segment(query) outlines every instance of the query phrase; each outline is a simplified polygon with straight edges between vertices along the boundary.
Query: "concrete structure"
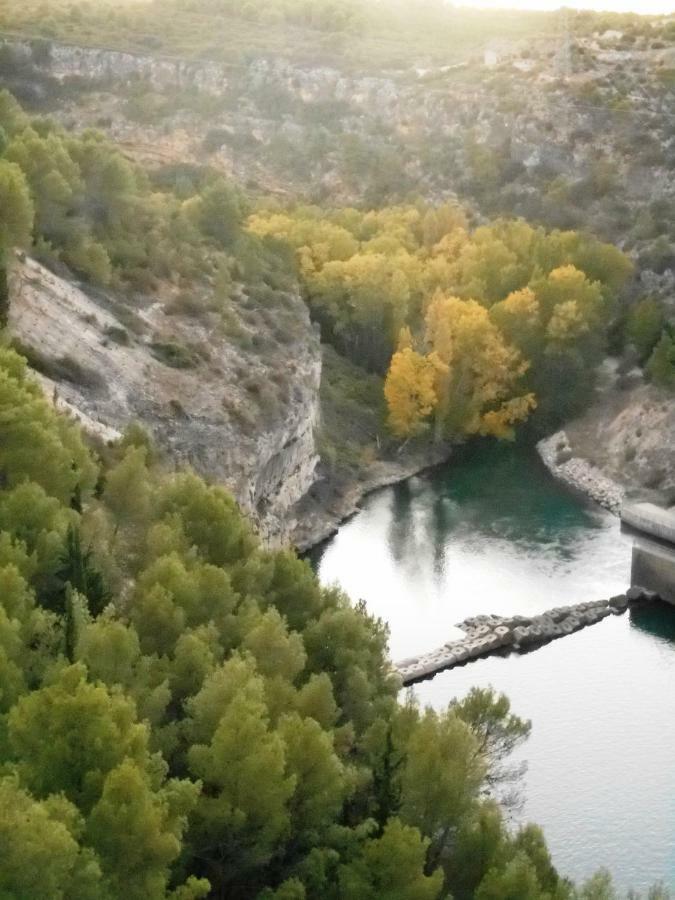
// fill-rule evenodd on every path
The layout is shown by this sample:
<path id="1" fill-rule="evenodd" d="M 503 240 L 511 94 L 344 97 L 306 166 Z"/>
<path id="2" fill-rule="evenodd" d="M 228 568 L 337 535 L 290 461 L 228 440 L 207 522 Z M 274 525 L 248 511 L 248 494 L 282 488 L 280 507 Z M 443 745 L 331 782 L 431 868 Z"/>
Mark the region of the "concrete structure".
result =
<path id="1" fill-rule="evenodd" d="M 635 540 L 632 553 L 631 584 L 655 592 L 662 599 L 675 605 L 675 508 L 666 509 L 647 502 L 632 503 L 624 505 L 621 512 L 621 522 L 640 533 Z"/>
<path id="2" fill-rule="evenodd" d="M 634 543 L 632 554 L 631 584 L 653 591 L 663 600 L 675 605 L 675 548 L 639 536 Z"/>
<path id="3" fill-rule="evenodd" d="M 672 546 L 675 555 L 675 508 L 666 509 L 649 502 L 639 502 L 630 504 L 624 504 L 621 510 L 621 521 L 643 534 L 649 535 Z"/>

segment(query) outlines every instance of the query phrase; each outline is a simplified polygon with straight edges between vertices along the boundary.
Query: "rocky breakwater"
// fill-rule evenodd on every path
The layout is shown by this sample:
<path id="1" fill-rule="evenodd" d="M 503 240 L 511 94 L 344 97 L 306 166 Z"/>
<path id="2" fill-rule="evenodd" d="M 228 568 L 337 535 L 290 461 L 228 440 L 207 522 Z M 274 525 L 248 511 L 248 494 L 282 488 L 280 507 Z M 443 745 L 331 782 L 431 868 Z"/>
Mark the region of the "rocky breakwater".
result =
<path id="1" fill-rule="evenodd" d="M 566 607 L 557 607 L 534 617 L 519 616 L 503 617 L 495 615 L 481 615 L 467 619 L 457 625 L 465 634 L 464 638 L 448 642 L 439 648 L 423 655 L 402 660 L 395 665 L 404 686 L 432 677 L 437 673 L 489 655 L 513 652 L 527 652 L 553 640 L 564 637 L 598 622 L 612 614 L 619 615 L 631 606 L 658 599 L 656 594 L 640 587 L 631 587 L 626 593 L 604 600 L 584 602 Z"/>
<path id="2" fill-rule="evenodd" d="M 564 429 L 540 442 L 537 447 L 544 462 L 552 473 L 571 487 L 581 491 L 615 514 L 620 514 L 623 501 L 648 501 L 664 507 L 675 504 L 675 406 L 670 392 L 655 385 L 645 383 L 641 372 L 633 369 L 624 376 L 612 375 L 612 361 L 607 361 L 603 367 L 605 384 L 601 386 L 593 403 L 580 417 L 566 424 Z"/>
<path id="3" fill-rule="evenodd" d="M 565 431 L 560 431 L 538 443 L 537 448 L 544 463 L 551 473 L 570 487 L 583 493 L 614 514 L 619 516 L 623 502 L 625 490 L 619 483 L 604 473 L 601 469 L 585 458 L 575 456 Z"/>

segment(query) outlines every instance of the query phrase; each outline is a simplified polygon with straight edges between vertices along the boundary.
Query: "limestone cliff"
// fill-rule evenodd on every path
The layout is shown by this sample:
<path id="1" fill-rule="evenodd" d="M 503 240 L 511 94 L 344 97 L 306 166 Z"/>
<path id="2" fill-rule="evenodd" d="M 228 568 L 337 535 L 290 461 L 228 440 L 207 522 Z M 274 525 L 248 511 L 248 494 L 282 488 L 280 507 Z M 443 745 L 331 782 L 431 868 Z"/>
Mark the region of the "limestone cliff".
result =
<path id="1" fill-rule="evenodd" d="M 169 314 L 159 300 L 133 310 L 112 294 L 87 292 L 28 258 L 15 266 L 12 283 L 10 331 L 39 374 L 48 394 L 104 439 L 111 439 L 130 422 L 137 421 L 147 428 L 175 463 L 187 463 L 210 480 L 226 484 L 271 543 L 284 539 L 294 524 L 287 513 L 312 485 L 317 458 L 314 443 L 321 364 L 319 341 L 300 296 L 285 295 L 290 344 L 274 343 L 270 335 L 264 354 L 255 354 L 222 336 L 217 319 L 198 320 Z M 259 321 L 256 336 L 265 338 Z"/>

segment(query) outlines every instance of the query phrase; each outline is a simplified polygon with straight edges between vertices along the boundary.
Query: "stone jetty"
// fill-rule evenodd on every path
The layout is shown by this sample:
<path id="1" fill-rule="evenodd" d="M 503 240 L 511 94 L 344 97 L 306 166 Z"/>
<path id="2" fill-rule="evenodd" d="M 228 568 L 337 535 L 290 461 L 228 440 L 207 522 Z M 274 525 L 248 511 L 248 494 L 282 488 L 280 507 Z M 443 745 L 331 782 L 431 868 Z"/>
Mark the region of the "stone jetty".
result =
<path id="1" fill-rule="evenodd" d="M 412 657 L 398 662 L 395 667 L 400 675 L 404 686 L 431 677 L 439 672 L 488 655 L 516 652 L 525 652 L 594 624 L 612 614 L 619 615 L 631 606 L 658 599 L 658 595 L 652 591 L 633 586 L 627 592 L 605 600 L 581 603 L 566 607 L 557 607 L 533 617 L 517 616 L 478 615 L 467 619 L 457 625 L 465 634 L 464 638 L 449 642 L 437 649 L 418 657 Z"/>

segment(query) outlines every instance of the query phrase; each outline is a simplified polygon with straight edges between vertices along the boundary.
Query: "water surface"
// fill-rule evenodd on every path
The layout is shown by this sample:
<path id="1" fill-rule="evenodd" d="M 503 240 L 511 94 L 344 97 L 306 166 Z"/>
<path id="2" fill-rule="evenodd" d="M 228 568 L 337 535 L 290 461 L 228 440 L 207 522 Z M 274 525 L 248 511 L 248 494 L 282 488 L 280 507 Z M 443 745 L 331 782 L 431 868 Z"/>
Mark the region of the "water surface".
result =
<path id="1" fill-rule="evenodd" d="M 531 614 L 559 605 L 608 597 L 628 588 L 632 539 L 621 532 L 617 518 L 585 503 L 552 479 L 532 449 L 491 444 L 474 445 L 441 469 L 370 496 L 362 508 L 314 558 L 322 582 L 340 584 L 354 599 L 363 598 L 370 611 L 389 622 L 391 657 L 398 659 L 427 651 L 460 634 L 455 624 L 476 613 Z M 444 673 L 413 688 L 422 702 L 441 708 L 474 685 L 491 685 L 509 695 L 516 713 L 533 721 L 533 734 L 519 755 L 528 761 L 523 816 L 542 824 L 560 872 L 579 880 L 602 865 L 611 869 L 619 886 L 642 888 L 658 879 L 675 888 L 675 608 L 659 605 L 610 619 L 523 656 L 493 657 Z"/>

